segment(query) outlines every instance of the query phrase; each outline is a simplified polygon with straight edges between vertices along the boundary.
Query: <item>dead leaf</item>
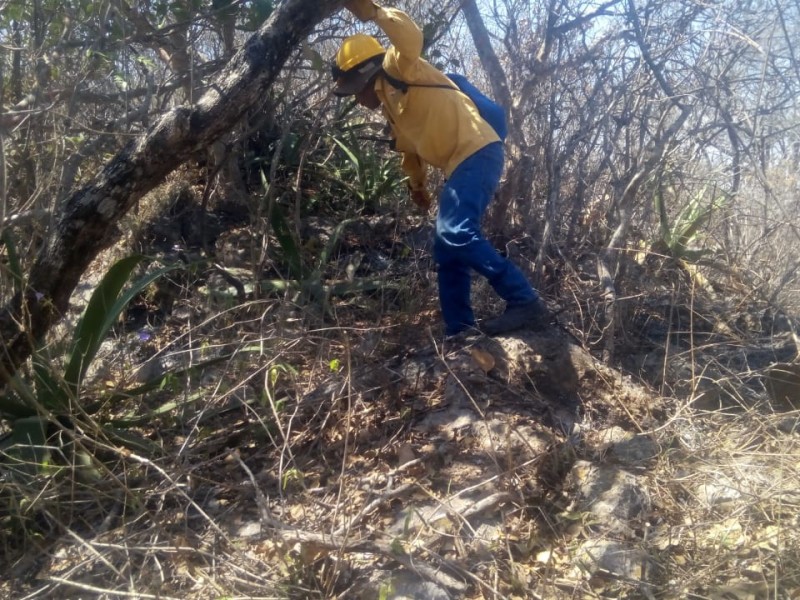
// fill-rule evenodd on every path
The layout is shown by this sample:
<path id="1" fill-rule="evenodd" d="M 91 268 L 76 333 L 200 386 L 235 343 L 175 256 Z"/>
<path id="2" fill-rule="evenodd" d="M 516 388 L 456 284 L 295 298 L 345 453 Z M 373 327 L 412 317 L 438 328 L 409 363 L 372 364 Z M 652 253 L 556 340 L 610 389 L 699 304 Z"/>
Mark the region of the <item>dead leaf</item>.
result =
<path id="1" fill-rule="evenodd" d="M 402 444 L 397 451 L 398 466 L 404 465 L 416 459 L 414 451 L 410 444 Z"/>
<path id="2" fill-rule="evenodd" d="M 329 549 L 316 544 L 312 542 L 307 543 L 301 543 L 296 550 L 299 550 L 299 557 L 304 565 L 312 565 L 320 559 L 329 555 L 330 553 Z"/>
<path id="3" fill-rule="evenodd" d="M 471 348 L 470 353 L 472 358 L 483 372 L 487 373 L 495 367 L 496 361 L 492 354 L 484 350 L 476 348 Z"/>

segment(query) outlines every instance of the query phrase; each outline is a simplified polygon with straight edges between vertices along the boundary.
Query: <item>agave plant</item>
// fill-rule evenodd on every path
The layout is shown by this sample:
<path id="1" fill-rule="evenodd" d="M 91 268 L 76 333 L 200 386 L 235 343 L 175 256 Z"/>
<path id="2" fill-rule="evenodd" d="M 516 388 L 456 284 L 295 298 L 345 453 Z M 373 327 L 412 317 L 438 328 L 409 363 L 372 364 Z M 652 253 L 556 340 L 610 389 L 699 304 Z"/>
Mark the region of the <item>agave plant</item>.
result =
<path id="1" fill-rule="evenodd" d="M 724 205 L 726 199 L 722 196 L 713 194 L 708 198 L 708 186 L 704 186 L 700 191 L 693 196 L 680 210 L 674 220 L 670 223 L 665 204 L 661 191 L 657 192 L 654 200 L 659 217 L 660 235 L 660 245 L 674 258 L 690 260 L 697 260 L 710 252 L 706 249 L 691 248 L 690 244 L 695 240 L 699 231 L 709 220 L 713 213 Z"/>
<path id="2" fill-rule="evenodd" d="M 0 417 L 10 423 L 10 432 L 0 442 L 0 456 L 6 465 L 24 473 L 36 473 L 49 465 L 56 447 L 48 442 L 52 433 L 68 427 L 74 418 L 92 416 L 104 405 L 143 395 L 164 385 L 169 378 L 176 379 L 182 372 L 165 373 L 134 388 L 116 392 L 100 401 L 88 402 L 92 395 L 85 389 L 84 378 L 96 358 L 101 345 L 130 301 L 159 278 L 181 266 L 169 265 L 153 270 L 126 287 L 136 268 L 147 259 L 143 256 L 137 255 L 121 259 L 110 268 L 95 289 L 73 334 L 62 369 L 49 359 L 43 347 L 34 352 L 30 372 L 21 372 L 11 379 L 8 392 L 0 398 Z M 170 403 L 141 417 L 97 424 L 105 437 L 125 446 L 132 446 L 138 451 L 151 453 L 157 448 L 144 438 L 123 430 L 152 416 L 172 409 L 175 405 Z M 198 370 L 229 357 L 219 357 L 191 367 Z M 76 456 L 79 461 L 92 461 L 90 456 Z M 15 279 L 23 280 L 18 271 Z"/>
<path id="3" fill-rule="evenodd" d="M 343 219 L 334 228 L 329 238 L 316 257 L 312 261 L 302 253 L 302 246 L 290 226 L 286 211 L 280 204 L 274 203 L 270 206 L 269 215 L 270 225 L 281 249 L 291 280 L 263 280 L 258 283 L 262 289 L 277 291 L 296 291 L 302 298 L 319 301 L 327 311 L 330 296 L 381 289 L 389 287 L 385 282 L 377 278 L 352 278 L 341 281 L 326 281 L 324 277 L 326 268 L 334 256 L 334 252 L 348 226 L 353 223 L 355 219 Z M 267 196 L 269 187 L 266 175 L 261 171 L 262 184 Z"/>
<path id="4" fill-rule="evenodd" d="M 397 159 L 381 159 L 380 155 L 373 152 L 366 153 L 352 134 L 347 144 L 342 138 L 331 136 L 333 141 L 342 151 L 346 157 L 349 169 L 337 173 L 338 178 L 358 201 L 362 205 L 369 206 L 377 203 L 392 190 L 401 183 L 403 177 L 397 167 Z"/>

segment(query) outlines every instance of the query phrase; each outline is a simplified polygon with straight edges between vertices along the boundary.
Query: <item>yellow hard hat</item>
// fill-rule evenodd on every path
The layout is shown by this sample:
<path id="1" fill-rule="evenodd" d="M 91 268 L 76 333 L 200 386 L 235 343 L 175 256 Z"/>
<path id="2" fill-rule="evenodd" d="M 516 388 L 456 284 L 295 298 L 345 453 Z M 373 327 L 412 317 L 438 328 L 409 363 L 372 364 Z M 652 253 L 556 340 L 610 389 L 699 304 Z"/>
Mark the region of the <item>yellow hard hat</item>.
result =
<path id="1" fill-rule="evenodd" d="M 382 66 L 382 58 L 385 53 L 385 48 L 374 37 L 364 34 L 356 34 L 345 38 L 335 58 L 335 63 L 332 70 L 336 85 L 333 91 L 337 95 L 344 96 L 358 93 Z"/>
<path id="2" fill-rule="evenodd" d="M 346 38 L 343 42 L 336 56 L 336 66 L 342 71 L 346 72 L 350 70 L 371 58 L 384 54 L 385 50 L 377 39 L 371 36 L 364 34 L 356 34 Z"/>

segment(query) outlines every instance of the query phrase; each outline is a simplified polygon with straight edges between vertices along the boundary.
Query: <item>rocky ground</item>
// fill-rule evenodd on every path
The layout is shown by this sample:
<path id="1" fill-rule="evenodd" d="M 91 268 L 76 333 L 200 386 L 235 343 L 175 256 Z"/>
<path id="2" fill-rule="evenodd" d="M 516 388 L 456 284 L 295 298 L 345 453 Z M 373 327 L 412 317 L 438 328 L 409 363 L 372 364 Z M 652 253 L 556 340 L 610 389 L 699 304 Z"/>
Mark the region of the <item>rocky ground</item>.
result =
<path id="1" fill-rule="evenodd" d="M 710 598 L 743 600 L 800 598 L 800 472 L 800 398 L 794 340 L 787 331 L 745 338 L 709 327 L 700 345 L 692 338 L 641 326 L 625 343 L 616 367 L 601 363 L 591 352 L 571 306 L 560 317 L 564 326 L 491 338 L 480 336 L 443 344 L 437 334 L 431 270 L 420 229 L 400 239 L 390 222 L 377 237 L 388 245 L 362 245 L 356 261 L 352 249 L 337 263 L 343 283 L 378 272 L 387 287 L 355 293 L 299 302 L 253 296 L 254 282 L 243 281 L 236 250 L 247 246 L 246 230 L 220 237 L 217 266 L 195 283 L 171 282 L 182 289 L 154 319 L 153 297 L 130 328 L 105 347 L 105 362 L 92 374 L 98 382 L 143 381 L 222 348 L 237 350 L 223 367 L 194 376 L 178 398 L 154 390 L 136 410 L 150 416 L 136 427 L 161 450 L 153 456 L 99 443 L 110 470 L 90 485 L 54 478 L 40 490 L 40 538 L 7 565 L 2 591 L 8 598 L 466 598 Z M 68 483 L 70 503 L 47 504 L 46 499 L 64 493 Z M 168 399 L 178 407 L 159 412 Z"/>

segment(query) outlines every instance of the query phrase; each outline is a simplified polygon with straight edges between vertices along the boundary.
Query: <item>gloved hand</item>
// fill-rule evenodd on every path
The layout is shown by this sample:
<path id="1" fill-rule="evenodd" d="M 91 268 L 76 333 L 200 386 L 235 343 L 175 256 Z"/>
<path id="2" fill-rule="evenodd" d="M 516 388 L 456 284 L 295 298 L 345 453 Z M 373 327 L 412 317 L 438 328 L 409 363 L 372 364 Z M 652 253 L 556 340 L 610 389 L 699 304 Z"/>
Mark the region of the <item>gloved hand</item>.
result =
<path id="1" fill-rule="evenodd" d="M 343 5 L 355 16 L 362 22 L 366 22 L 374 19 L 377 13 L 378 6 L 371 0 L 351 0 Z"/>
<path id="2" fill-rule="evenodd" d="M 431 197 L 425 189 L 416 190 L 409 188 L 409 192 L 412 202 L 424 212 L 427 214 L 430 210 L 432 202 Z"/>

